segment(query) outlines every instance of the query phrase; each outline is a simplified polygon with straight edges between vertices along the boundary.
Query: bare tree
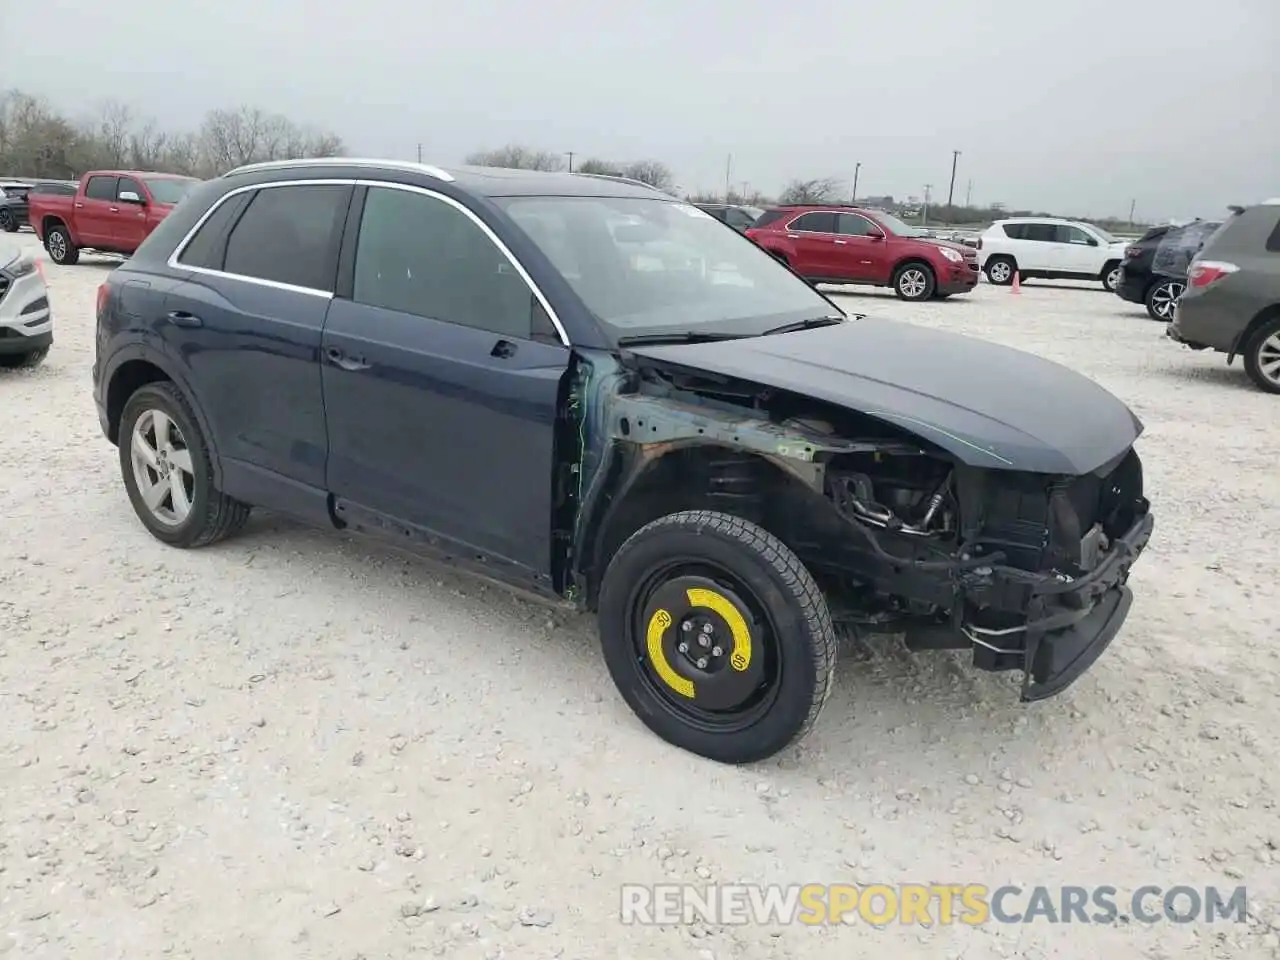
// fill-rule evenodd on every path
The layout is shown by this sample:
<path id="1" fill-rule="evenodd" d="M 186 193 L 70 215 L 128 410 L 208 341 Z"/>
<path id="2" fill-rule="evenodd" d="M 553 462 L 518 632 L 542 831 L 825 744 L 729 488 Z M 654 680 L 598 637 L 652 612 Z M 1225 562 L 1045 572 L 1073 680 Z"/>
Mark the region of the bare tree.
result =
<path id="1" fill-rule="evenodd" d="M 780 196 L 780 202 L 785 203 L 803 204 L 808 203 L 827 203 L 836 199 L 842 182 L 834 178 L 820 178 L 822 179 L 794 180 L 790 181 Z"/>
<path id="2" fill-rule="evenodd" d="M 674 185 L 674 179 L 672 171 L 665 164 L 655 160 L 643 160 L 628 163 L 622 166 L 623 175 L 632 179 L 641 181 L 660 190 L 670 192 Z"/>
<path id="3" fill-rule="evenodd" d="M 598 158 L 593 157 L 583 161 L 578 165 L 577 172 L 588 174 L 611 176 L 624 176 L 620 165 Z"/>
<path id="4" fill-rule="evenodd" d="M 558 172 L 566 168 L 565 156 L 557 153 L 535 149 L 517 144 L 510 144 L 497 149 L 476 151 L 465 158 L 465 164 L 476 166 Z"/>
<path id="5" fill-rule="evenodd" d="M 115 101 L 107 101 L 102 107 L 99 119 L 91 128 L 89 132 L 96 145 L 95 152 L 101 166 L 109 168 L 119 168 L 129 164 L 131 149 L 131 132 L 135 126 L 135 118 L 128 107 Z"/>

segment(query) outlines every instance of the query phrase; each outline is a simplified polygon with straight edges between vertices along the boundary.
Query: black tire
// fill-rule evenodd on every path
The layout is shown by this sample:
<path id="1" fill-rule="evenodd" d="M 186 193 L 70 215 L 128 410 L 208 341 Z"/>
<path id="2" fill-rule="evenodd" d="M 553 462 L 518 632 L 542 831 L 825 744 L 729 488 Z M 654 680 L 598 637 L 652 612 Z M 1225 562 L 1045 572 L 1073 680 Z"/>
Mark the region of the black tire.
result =
<path id="1" fill-rule="evenodd" d="M 16 354 L 0 354 L 0 369 L 28 369 L 37 367 L 42 363 L 49 353 L 49 347 L 44 347 L 24 353 Z"/>
<path id="2" fill-rule="evenodd" d="M 1280 372 L 1269 377 L 1264 370 L 1263 363 L 1272 364 L 1280 360 L 1280 315 L 1275 315 L 1261 324 L 1250 336 L 1243 351 L 1244 368 L 1257 387 L 1267 393 L 1280 394 Z"/>
<path id="3" fill-rule="evenodd" d="M 65 226 L 59 225 L 53 227 L 47 232 L 45 240 L 45 247 L 54 263 L 67 266 L 73 266 L 78 262 L 80 250 L 73 241 L 69 232 Z"/>
<path id="4" fill-rule="evenodd" d="M 1105 290 L 1110 293 L 1115 293 L 1119 284 L 1119 275 L 1120 261 L 1110 261 L 1104 265 L 1099 278 Z"/>
<path id="5" fill-rule="evenodd" d="M 929 300 L 933 297 L 936 287 L 936 277 L 932 268 L 923 262 L 913 261 L 901 265 L 896 270 L 892 281 L 894 290 L 898 298 L 910 302 L 917 302 Z"/>
<path id="6" fill-rule="evenodd" d="M 195 548 L 207 546 L 227 538 L 240 530 L 248 519 L 252 507 L 219 492 L 212 484 L 213 470 L 207 445 L 188 401 L 172 382 L 163 381 L 147 384 L 134 393 L 126 402 L 121 418 L 118 441 L 121 470 L 128 496 L 141 522 L 160 541 L 178 548 Z M 134 428 L 141 415 L 154 410 L 163 413 L 176 425 L 191 459 L 192 471 L 191 508 L 183 521 L 175 525 L 161 523 L 144 502 L 134 474 L 131 451 Z"/>
<path id="7" fill-rule="evenodd" d="M 10 209 L 6 208 L 0 208 L 0 231 L 8 233 L 13 233 L 18 231 L 19 225 L 16 218 Z"/>
<path id="8" fill-rule="evenodd" d="M 742 764 L 766 759 L 803 738 L 812 729 L 832 687 L 837 640 L 826 601 L 811 575 L 787 546 L 759 526 L 732 515 L 709 511 L 686 511 L 659 518 L 632 535 L 615 554 L 602 580 L 597 613 L 604 659 L 615 684 L 630 707 L 650 730 L 672 745 L 721 763 Z M 717 646 L 695 652 L 706 657 L 704 672 L 677 650 L 681 637 L 701 638 L 709 622 L 708 642 Z M 706 588 L 702 604 L 688 591 L 702 589 Z M 697 613 L 703 609 L 727 610 L 729 615 Z M 686 624 L 703 624 L 686 634 Z M 707 599 L 727 606 L 707 607 Z"/>
<path id="9" fill-rule="evenodd" d="M 1173 318 L 1173 310 L 1177 299 L 1185 288 L 1185 281 L 1173 278 L 1164 278 L 1151 286 L 1144 299 L 1146 310 L 1151 319 L 1160 322 L 1170 322 Z"/>
<path id="10" fill-rule="evenodd" d="M 1017 264 L 1014 258 L 1003 255 L 989 257 L 984 266 L 984 272 L 988 281 L 993 284 L 1004 286 L 1011 285 L 1017 270 Z M 1002 267 L 1008 267 L 1007 276 Z M 992 269 L 997 265 L 1001 265 L 1000 269 Z"/>

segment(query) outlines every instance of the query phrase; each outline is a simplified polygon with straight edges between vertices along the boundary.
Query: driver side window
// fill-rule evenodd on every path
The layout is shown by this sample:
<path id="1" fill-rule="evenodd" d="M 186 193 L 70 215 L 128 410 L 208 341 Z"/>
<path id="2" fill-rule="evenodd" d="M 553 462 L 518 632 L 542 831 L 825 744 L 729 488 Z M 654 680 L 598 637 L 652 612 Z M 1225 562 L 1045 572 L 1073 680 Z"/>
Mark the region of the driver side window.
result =
<path id="1" fill-rule="evenodd" d="M 1090 237 L 1086 232 L 1077 227 L 1066 225 L 1058 225 L 1056 241 L 1060 243 L 1066 243 L 1078 245 L 1090 245 Z"/>
<path id="2" fill-rule="evenodd" d="M 355 256 L 352 296 L 353 302 L 489 331 L 502 336 L 532 339 L 536 301 L 533 292 L 509 258 L 467 214 L 443 199 L 417 192 L 386 187 L 370 187 L 364 204 Z"/>

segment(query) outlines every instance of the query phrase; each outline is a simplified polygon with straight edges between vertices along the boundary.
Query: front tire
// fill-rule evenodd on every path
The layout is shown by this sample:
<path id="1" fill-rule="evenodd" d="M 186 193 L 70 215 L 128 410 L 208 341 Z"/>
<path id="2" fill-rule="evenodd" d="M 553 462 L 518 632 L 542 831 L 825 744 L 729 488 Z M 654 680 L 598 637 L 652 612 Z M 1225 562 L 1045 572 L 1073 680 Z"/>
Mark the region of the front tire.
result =
<path id="1" fill-rule="evenodd" d="M 11 210 L 7 208 L 0 208 L 0 231 L 8 233 L 13 233 L 18 231 L 19 227 L 17 220 Z"/>
<path id="2" fill-rule="evenodd" d="M 50 348 L 46 346 L 29 352 L 16 354 L 0 354 L 0 369 L 31 369 L 39 366 L 47 356 Z"/>
<path id="3" fill-rule="evenodd" d="M 46 249 L 54 263 L 61 265 L 70 266 L 74 265 L 78 262 L 80 250 L 73 241 L 69 232 L 65 226 L 58 225 L 51 228 L 47 233 L 45 243 Z"/>
<path id="4" fill-rule="evenodd" d="M 1149 317 L 1153 320 L 1161 322 L 1169 322 L 1173 319 L 1173 315 L 1177 300 L 1183 293 L 1186 284 L 1182 281 L 1171 278 L 1167 278 L 1159 281 L 1149 289 L 1145 298 L 1145 306 Z"/>
<path id="5" fill-rule="evenodd" d="M 651 731 L 673 745 L 721 763 L 742 764 L 766 759 L 806 736 L 814 725 L 832 686 L 837 641 L 826 601 L 810 573 L 786 545 L 757 525 L 733 515 L 709 511 L 686 511 L 659 518 L 632 535 L 615 554 L 600 585 L 598 617 L 603 654 L 612 678 L 628 705 Z"/>
<path id="6" fill-rule="evenodd" d="M 898 269 L 893 280 L 893 287 L 898 298 L 912 303 L 932 299 L 936 286 L 936 278 L 932 269 L 924 263 L 913 262 L 905 264 Z"/>
<path id="7" fill-rule="evenodd" d="M 1251 335 L 1243 352 L 1245 369 L 1249 376 L 1262 391 L 1274 394 L 1280 394 L 1280 316 L 1276 316 L 1265 322 Z"/>
<path id="8" fill-rule="evenodd" d="M 223 494 L 213 486 L 213 470 L 208 448 L 188 401 L 173 383 L 160 381 L 141 387 L 125 403 L 118 435 L 119 457 L 126 490 L 137 515 L 149 532 L 163 543 L 180 548 L 203 547 L 227 538 L 240 530 L 248 519 L 251 507 Z"/>
<path id="9" fill-rule="evenodd" d="M 989 258 L 984 267 L 984 271 L 990 283 L 1003 286 L 1012 284 L 1017 267 L 1016 263 L 1012 258 L 1004 256 L 997 256 Z"/>

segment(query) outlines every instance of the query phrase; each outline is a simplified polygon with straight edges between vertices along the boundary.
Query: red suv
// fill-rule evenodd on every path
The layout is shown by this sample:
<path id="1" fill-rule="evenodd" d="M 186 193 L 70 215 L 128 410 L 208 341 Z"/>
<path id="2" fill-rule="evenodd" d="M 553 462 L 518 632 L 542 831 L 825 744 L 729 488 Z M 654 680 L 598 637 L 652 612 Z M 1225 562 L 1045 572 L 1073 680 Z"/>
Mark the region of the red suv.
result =
<path id="1" fill-rule="evenodd" d="M 886 212 L 833 204 L 775 206 L 764 213 L 745 235 L 811 283 L 891 286 L 901 299 L 912 301 L 941 299 L 956 293 L 967 293 L 977 285 L 979 276 L 976 250 L 960 244 L 929 238 L 926 231 L 908 225 Z"/>

